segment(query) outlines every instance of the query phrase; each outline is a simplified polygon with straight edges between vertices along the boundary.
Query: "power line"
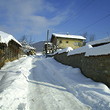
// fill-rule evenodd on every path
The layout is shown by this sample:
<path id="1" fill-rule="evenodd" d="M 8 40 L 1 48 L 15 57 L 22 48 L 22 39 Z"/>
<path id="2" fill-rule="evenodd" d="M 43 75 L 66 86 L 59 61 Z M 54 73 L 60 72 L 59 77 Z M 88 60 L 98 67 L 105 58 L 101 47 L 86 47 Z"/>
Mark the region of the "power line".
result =
<path id="1" fill-rule="evenodd" d="M 83 28 L 76 32 L 78 33 L 79 32 L 92 26 L 105 19 L 109 17 L 110 15 L 110 14 L 107 14 L 107 15 L 103 17 L 92 23 Z"/>
<path id="2" fill-rule="evenodd" d="M 68 0 L 64 0 L 66 1 L 60 3 L 59 1 L 57 6 L 61 5 L 60 6 L 60 9 L 58 9 L 53 13 L 52 14 L 53 17 L 57 15 L 62 14 L 65 8 L 63 7 L 68 6 L 66 8 L 68 9 L 69 8 L 68 5 Z M 74 2 L 71 2 L 71 4 L 70 9 L 72 7 Z M 62 5 L 62 9 L 61 7 Z"/>
<path id="3" fill-rule="evenodd" d="M 76 16 L 78 17 L 81 16 L 79 14 L 83 11 L 89 6 L 93 3 L 91 2 L 94 2 L 94 0 L 92 0 L 89 2 L 83 7 L 78 11 L 79 12 L 74 15 L 73 14 L 73 13 L 69 16 L 67 20 L 64 22 L 63 23 L 61 26 L 66 24 L 66 23 L 70 22 L 71 19 L 74 20 L 77 18 L 73 19 L 72 18 Z M 78 14 L 79 16 L 77 16 Z M 85 3 L 85 2 L 84 1 L 84 3 Z"/>

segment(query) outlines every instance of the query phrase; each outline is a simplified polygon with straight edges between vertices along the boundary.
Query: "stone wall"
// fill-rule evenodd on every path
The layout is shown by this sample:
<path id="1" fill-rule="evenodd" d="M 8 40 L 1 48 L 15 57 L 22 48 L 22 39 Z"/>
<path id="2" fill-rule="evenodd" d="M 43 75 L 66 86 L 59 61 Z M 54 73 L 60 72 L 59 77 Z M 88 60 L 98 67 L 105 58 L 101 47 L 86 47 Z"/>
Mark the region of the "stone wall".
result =
<path id="1" fill-rule="evenodd" d="M 101 82 L 105 83 L 109 88 L 110 86 L 110 55 L 106 55 L 94 56 L 88 56 L 90 57 L 83 55 L 85 54 L 79 54 L 75 55 L 67 56 L 68 53 L 64 52 L 65 53 L 57 54 L 54 56 L 54 59 L 63 64 L 71 66 L 76 68 L 80 68 L 80 69 L 85 76 L 94 80 L 95 81 Z"/>

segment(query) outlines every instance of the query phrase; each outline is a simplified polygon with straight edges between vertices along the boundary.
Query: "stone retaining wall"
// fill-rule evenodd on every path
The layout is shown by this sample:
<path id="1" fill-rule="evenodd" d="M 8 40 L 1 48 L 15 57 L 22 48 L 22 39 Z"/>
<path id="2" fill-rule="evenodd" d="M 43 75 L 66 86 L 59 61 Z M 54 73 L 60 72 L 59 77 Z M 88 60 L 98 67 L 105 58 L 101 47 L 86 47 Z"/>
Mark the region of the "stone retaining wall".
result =
<path id="1" fill-rule="evenodd" d="M 79 54 L 75 55 L 67 56 L 68 53 L 64 52 L 64 53 L 54 55 L 54 59 L 63 64 L 71 66 L 76 68 L 80 68 L 80 69 L 85 76 L 94 80 L 95 81 L 101 82 L 105 83 L 109 88 L 110 86 L 110 55 L 93 56 L 88 56 L 90 57 L 83 55 L 85 54 Z"/>

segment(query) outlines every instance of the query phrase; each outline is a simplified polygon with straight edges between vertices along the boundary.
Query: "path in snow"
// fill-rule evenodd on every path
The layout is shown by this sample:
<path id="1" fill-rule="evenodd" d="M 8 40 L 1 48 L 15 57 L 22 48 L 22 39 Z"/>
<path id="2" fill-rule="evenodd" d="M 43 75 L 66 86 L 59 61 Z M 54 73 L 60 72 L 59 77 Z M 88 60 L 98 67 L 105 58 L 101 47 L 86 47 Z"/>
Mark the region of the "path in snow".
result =
<path id="1" fill-rule="evenodd" d="M 110 90 L 105 84 L 101 83 L 95 82 L 81 74 L 80 70 L 77 68 L 71 68 L 73 67 L 63 65 L 57 62 L 52 58 L 44 58 L 40 56 L 36 55 L 38 56 L 30 56 L 22 58 L 19 59 L 12 62 L 7 63 L 0 71 L 0 110 L 85 110 L 89 109 L 96 110 L 110 110 Z"/>
<path id="2" fill-rule="evenodd" d="M 89 110 L 90 108 L 90 107 L 80 102 L 72 93 L 67 90 L 66 85 L 63 80 L 60 79 L 62 78 L 58 78 L 57 74 L 60 74 L 61 71 L 58 71 L 65 68 L 54 66 L 51 61 L 52 60 L 47 60 L 44 58 L 40 58 L 42 59 L 35 58 L 36 61 L 32 61 L 34 62 L 33 64 L 35 67 L 30 70 L 31 72 L 30 76 L 28 78 L 29 83 L 29 87 L 30 91 L 28 95 L 29 97 L 30 106 L 30 110 Z"/>

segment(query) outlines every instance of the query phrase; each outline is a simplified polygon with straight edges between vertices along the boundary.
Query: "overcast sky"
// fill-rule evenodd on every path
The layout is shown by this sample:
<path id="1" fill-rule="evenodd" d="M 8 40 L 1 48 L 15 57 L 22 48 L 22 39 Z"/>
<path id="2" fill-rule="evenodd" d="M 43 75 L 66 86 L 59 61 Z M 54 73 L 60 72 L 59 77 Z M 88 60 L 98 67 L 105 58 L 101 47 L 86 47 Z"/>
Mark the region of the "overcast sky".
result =
<path id="1" fill-rule="evenodd" d="M 110 0 L 0 0 L 0 31 L 3 31 L 12 34 L 16 39 L 20 39 L 23 35 L 26 35 L 31 36 L 34 41 L 35 42 L 42 41 L 46 40 L 46 33 L 49 28 L 50 32 L 50 38 L 52 33 L 65 33 L 69 32 L 71 34 L 81 34 L 87 32 L 89 33 L 87 34 L 95 34 L 96 38 L 94 39 L 98 39 L 106 37 L 110 34 Z"/>

